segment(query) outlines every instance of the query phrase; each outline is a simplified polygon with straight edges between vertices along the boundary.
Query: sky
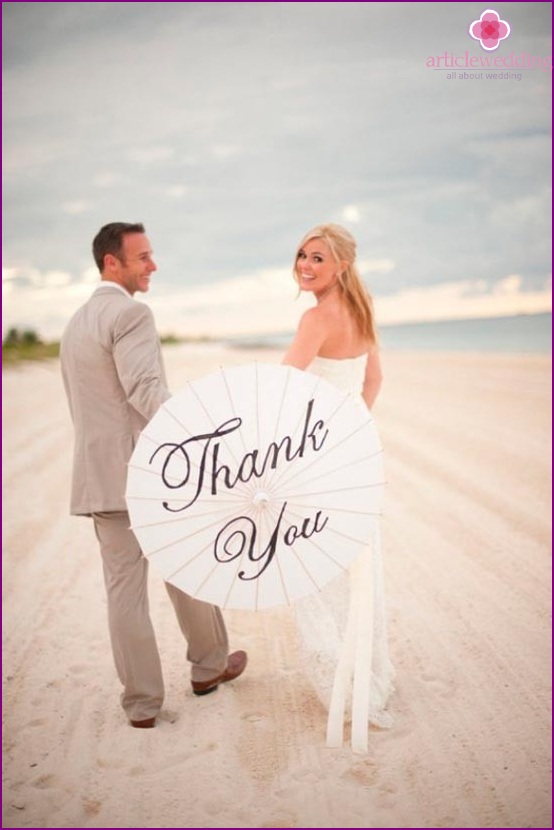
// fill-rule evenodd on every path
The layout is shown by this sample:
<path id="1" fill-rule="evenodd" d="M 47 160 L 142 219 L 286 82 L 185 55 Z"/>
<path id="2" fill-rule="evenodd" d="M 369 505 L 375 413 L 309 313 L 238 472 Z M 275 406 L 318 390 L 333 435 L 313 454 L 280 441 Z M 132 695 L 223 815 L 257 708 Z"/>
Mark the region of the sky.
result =
<path id="1" fill-rule="evenodd" d="M 378 323 L 541 312 L 551 308 L 551 3 L 501 3 L 493 7 L 510 26 L 510 35 L 491 53 L 468 35 L 469 26 L 488 6 L 484 3 L 142 3 L 3 2 L 3 334 L 12 326 L 35 328 L 43 337 L 58 337 L 71 314 L 91 293 L 99 278 L 91 256 L 92 237 L 109 221 L 144 222 L 158 268 L 147 296 L 161 333 L 219 336 L 291 331 L 312 297 L 298 294 L 292 275 L 292 262 L 301 237 L 314 225 L 334 221 L 347 227 L 357 239 L 359 269 L 374 298 Z M 445 67 L 450 58 L 504 59 L 499 69 Z"/>

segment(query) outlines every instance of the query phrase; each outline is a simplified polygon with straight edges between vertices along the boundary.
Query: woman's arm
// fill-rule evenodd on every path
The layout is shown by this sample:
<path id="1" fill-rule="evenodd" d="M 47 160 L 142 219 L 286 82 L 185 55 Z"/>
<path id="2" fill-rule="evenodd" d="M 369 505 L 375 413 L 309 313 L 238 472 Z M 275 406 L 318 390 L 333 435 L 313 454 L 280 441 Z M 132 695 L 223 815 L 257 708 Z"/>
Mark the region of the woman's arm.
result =
<path id="1" fill-rule="evenodd" d="M 370 410 L 372 408 L 381 387 L 382 381 L 382 374 L 378 348 L 374 345 L 369 352 L 366 367 L 363 390 L 363 399 Z"/>
<path id="2" fill-rule="evenodd" d="M 303 370 L 310 364 L 319 351 L 327 335 L 326 319 L 316 307 L 305 312 L 301 318 L 295 336 L 282 361 L 286 365 L 290 365 Z"/>

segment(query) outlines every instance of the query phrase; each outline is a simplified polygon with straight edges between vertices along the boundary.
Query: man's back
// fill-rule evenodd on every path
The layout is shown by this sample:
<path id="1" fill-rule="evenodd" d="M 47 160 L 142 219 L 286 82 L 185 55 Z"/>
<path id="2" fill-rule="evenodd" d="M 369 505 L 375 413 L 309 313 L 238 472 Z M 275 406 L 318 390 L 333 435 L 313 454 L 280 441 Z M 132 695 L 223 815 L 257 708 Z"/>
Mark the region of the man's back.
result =
<path id="1" fill-rule="evenodd" d="M 70 321 L 62 338 L 60 354 L 63 378 L 75 429 L 75 445 L 71 505 L 71 514 L 89 515 L 94 512 L 126 510 L 124 495 L 127 464 L 139 433 L 164 400 L 169 398 L 158 339 L 150 309 L 142 303 L 138 303 L 115 286 L 101 285 L 87 302 L 78 310 Z"/>

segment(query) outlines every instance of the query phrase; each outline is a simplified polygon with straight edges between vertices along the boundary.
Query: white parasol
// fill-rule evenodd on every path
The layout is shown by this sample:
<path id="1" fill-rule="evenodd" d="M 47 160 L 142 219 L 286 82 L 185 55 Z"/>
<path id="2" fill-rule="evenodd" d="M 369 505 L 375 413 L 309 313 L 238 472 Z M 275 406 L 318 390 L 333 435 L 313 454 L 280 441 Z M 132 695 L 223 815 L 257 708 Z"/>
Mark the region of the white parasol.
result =
<path id="1" fill-rule="evenodd" d="M 145 555 L 166 580 L 192 596 L 225 608 L 258 609 L 285 604 L 319 590 L 348 566 L 371 538 L 380 511 L 383 486 L 382 451 L 374 421 L 361 399 L 343 392 L 315 375 L 282 365 L 252 363 L 219 371 L 190 382 L 163 405 L 142 432 L 130 460 L 126 496 L 131 525 Z"/>

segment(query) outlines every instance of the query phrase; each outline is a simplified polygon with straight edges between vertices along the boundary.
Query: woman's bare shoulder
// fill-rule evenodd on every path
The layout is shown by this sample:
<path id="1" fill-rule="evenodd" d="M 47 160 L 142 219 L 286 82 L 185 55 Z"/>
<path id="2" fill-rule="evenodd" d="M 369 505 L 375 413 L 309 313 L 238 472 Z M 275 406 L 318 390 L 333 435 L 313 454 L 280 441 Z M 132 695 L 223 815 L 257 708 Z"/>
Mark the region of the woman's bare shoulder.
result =
<path id="1" fill-rule="evenodd" d="M 301 325 L 307 328 L 316 328 L 314 329 L 328 328 L 333 322 L 335 318 L 329 310 L 321 306 L 317 305 L 303 312 L 300 321 Z"/>

